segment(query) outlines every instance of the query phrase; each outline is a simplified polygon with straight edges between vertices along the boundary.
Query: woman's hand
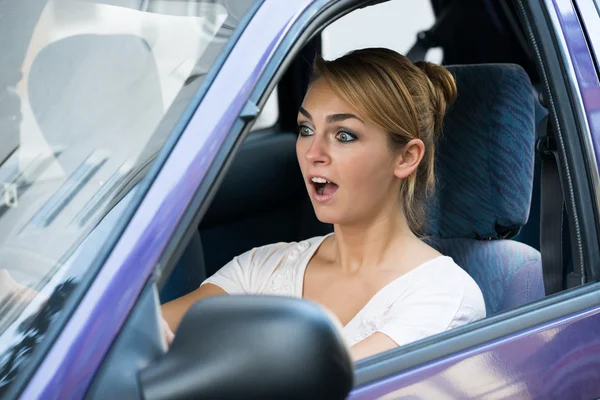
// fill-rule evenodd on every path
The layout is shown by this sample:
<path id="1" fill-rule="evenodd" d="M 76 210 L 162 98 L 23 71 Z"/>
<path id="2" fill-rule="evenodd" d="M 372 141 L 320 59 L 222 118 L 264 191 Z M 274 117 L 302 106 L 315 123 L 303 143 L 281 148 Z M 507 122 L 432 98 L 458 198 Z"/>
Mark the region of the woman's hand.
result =
<path id="1" fill-rule="evenodd" d="M 174 334 L 173 332 L 166 321 L 161 314 L 161 321 L 162 331 L 165 338 L 167 342 L 167 345 L 169 348 L 172 343 L 174 338 Z"/>

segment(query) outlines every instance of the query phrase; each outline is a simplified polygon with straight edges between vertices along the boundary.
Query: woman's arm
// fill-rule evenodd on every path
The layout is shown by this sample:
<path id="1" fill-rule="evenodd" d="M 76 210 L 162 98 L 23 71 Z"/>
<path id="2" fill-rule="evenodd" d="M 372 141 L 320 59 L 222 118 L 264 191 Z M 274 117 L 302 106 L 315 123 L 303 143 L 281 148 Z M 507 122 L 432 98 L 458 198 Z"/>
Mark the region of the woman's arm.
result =
<path id="1" fill-rule="evenodd" d="M 252 256 L 255 250 L 251 250 L 241 255 L 236 257 L 220 269 L 208 279 L 199 288 L 188 294 L 163 305 L 161 309 L 166 325 L 175 333 L 184 315 L 191 306 L 198 301 L 204 298 L 212 296 L 232 294 L 241 294 L 250 293 L 249 286 L 249 270 L 252 263 Z"/>
<path id="2" fill-rule="evenodd" d="M 391 338 L 384 334 L 379 332 L 372 333 L 372 335 L 356 344 L 350 348 L 351 358 L 355 361 L 398 347 L 398 345 Z"/>
<path id="3" fill-rule="evenodd" d="M 363 340 L 348 348 L 348 350 L 353 361 L 357 361 L 364 358 L 392 349 L 399 346 L 391 338 L 384 334 L 376 331 L 375 333 Z M 343 325 L 334 313 L 329 309 L 321 305 L 320 306 L 328 316 L 342 337 L 344 336 Z"/>
<path id="4" fill-rule="evenodd" d="M 207 283 L 190 293 L 186 295 L 162 305 L 161 308 L 163 317 L 170 329 L 174 332 L 176 331 L 184 315 L 191 306 L 201 299 L 212 296 L 223 295 L 228 295 L 225 291 L 218 286 L 210 283 Z"/>

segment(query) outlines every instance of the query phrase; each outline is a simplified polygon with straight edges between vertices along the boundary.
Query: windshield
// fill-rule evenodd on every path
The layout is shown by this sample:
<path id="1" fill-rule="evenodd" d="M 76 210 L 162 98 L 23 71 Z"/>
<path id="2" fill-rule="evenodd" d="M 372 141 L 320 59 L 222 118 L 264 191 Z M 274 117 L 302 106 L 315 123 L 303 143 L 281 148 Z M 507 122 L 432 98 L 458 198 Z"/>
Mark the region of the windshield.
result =
<path id="1" fill-rule="evenodd" d="M 253 4 L 252 0 L 135 1 L 129 0 L 90 1 L 86 0 L 34 1 L 0 2 L 0 47 L 2 51 L 0 70 L 0 388 L 5 388 L 15 377 L 21 364 L 44 335 L 44 328 L 28 326 L 45 306 L 46 325 L 55 319 L 60 309 L 54 302 L 52 312 L 47 311 L 49 299 L 59 294 L 63 305 L 80 277 L 86 273 L 116 223 L 129 217 L 127 203 L 138 183 L 147 173 L 157 153 L 165 146 L 172 131 L 222 51 L 240 20 Z M 36 335 L 30 348 L 22 348 L 26 336 Z"/>

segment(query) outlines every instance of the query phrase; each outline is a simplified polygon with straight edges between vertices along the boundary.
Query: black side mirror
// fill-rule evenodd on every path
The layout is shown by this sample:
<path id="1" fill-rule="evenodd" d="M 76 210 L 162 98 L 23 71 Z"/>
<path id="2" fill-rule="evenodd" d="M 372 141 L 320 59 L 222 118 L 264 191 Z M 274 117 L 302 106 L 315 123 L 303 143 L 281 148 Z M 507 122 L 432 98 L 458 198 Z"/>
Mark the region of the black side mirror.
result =
<path id="1" fill-rule="evenodd" d="M 181 323 L 171 347 L 165 355 L 138 373 L 144 400 L 205 398 L 210 399 L 344 399 L 353 386 L 353 366 L 346 347 L 337 328 L 320 307 L 308 301 L 284 297 L 235 295 L 210 297 L 195 304 L 188 312 Z"/>

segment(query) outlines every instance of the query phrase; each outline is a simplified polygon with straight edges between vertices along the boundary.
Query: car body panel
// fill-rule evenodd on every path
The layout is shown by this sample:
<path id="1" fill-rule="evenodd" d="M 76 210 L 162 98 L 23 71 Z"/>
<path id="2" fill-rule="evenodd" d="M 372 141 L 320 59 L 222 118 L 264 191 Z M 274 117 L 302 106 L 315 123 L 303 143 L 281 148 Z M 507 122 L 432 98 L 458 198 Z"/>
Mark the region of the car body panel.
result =
<path id="1" fill-rule="evenodd" d="M 572 64 L 571 73 L 575 76 L 578 91 L 576 95 L 584 106 L 579 116 L 583 123 L 584 141 L 588 155 L 588 164 L 592 177 L 593 189 L 595 193 L 597 206 L 600 210 L 600 179 L 597 154 L 600 154 L 600 83 L 597 68 L 599 62 L 600 48 L 600 16 L 599 11 L 592 0 L 576 0 L 579 11 L 580 21 L 572 1 L 556 0 L 554 4 L 557 20 L 554 24 L 559 24 L 564 39 L 564 43 Z"/>
<path id="2" fill-rule="evenodd" d="M 512 335 L 490 343 L 431 363 L 355 390 L 349 398 L 353 400 L 381 398 L 394 399 L 409 396 L 440 399 L 451 398 L 591 398 L 600 393 L 600 356 L 600 308 L 596 308 L 520 333 Z M 594 380 L 586 376 L 586 372 L 594 374 Z"/>
<path id="3" fill-rule="evenodd" d="M 307 0 L 292 0 L 284 2 L 264 2 L 238 40 L 205 96 L 146 195 L 123 234 L 74 313 L 33 376 L 21 397 L 28 399 L 82 398 L 95 373 L 133 306 L 145 283 L 154 269 L 168 241 L 208 170 L 223 141 L 227 137 L 276 47 L 300 12 L 311 3 Z"/>

